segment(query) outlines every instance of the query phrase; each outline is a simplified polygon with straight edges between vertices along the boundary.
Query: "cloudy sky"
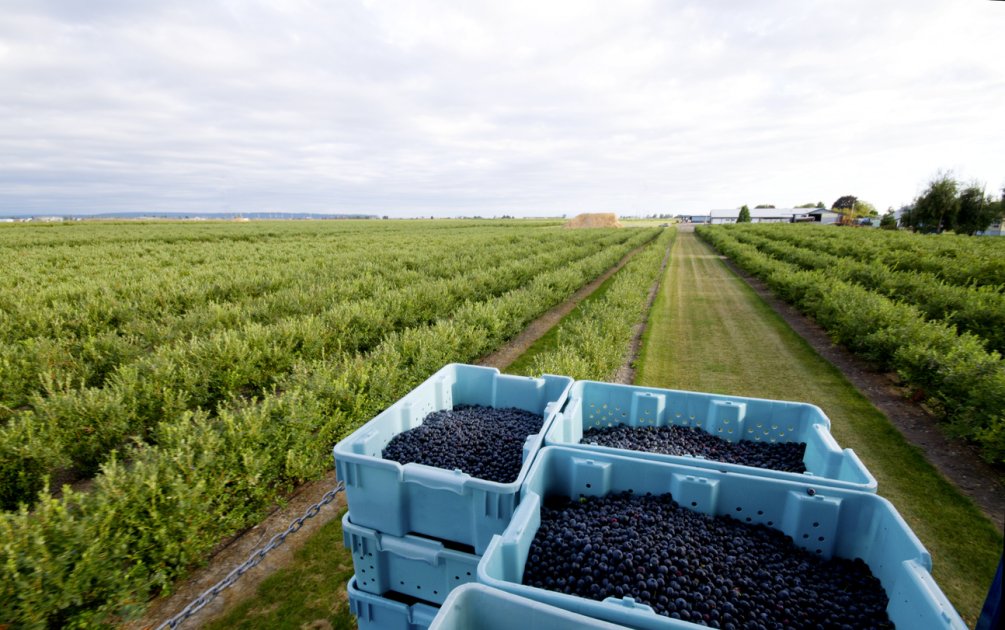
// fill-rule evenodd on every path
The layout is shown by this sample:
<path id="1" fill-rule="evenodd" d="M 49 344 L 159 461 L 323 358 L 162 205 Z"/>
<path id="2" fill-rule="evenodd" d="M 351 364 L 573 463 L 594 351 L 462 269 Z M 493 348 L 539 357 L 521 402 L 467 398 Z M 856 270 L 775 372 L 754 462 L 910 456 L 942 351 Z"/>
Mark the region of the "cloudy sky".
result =
<path id="1" fill-rule="evenodd" d="M 1005 182 L 1005 3 L 979 0 L 857 0 L 535 1 L 176 0 L 0 0 L 0 213 L 86 213 L 108 211 L 261 211 L 360 212 L 396 215 L 551 215 L 583 211 L 680 212 L 762 203 L 786 206 L 856 194 L 883 209 L 909 202 L 941 168 L 999 190 Z"/>

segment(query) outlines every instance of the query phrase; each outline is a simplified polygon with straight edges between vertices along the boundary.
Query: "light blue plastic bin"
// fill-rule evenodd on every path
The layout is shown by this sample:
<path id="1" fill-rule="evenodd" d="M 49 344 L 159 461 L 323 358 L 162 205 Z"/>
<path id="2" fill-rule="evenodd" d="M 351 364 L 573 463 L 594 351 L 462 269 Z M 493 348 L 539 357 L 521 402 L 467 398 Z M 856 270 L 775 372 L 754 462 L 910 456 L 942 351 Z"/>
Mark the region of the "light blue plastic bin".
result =
<path id="1" fill-rule="evenodd" d="M 556 417 L 545 435 L 545 446 L 569 446 L 597 453 L 630 454 L 635 457 L 715 469 L 870 492 L 876 492 L 877 482 L 851 449 L 841 449 L 830 433 L 830 421 L 820 408 L 811 404 L 584 381 L 577 381 L 571 389 L 563 412 Z M 728 441 L 805 442 L 806 449 L 803 461 L 808 471 L 802 474 L 739 465 L 701 458 L 632 451 L 582 443 L 583 433 L 590 428 L 600 428 L 624 424 L 635 427 L 676 425 L 697 428 Z"/>
<path id="2" fill-rule="evenodd" d="M 361 591 L 356 586 L 355 576 L 347 583 L 347 591 L 351 613 L 356 617 L 359 630 L 427 630 L 438 612 L 438 607 L 423 603 L 407 604 Z"/>
<path id="3" fill-rule="evenodd" d="M 889 501 L 873 494 L 755 476 L 726 473 L 663 462 L 557 447 L 542 448 L 523 488 L 521 504 L 503 535 L 494 537 L 478 566 L 478 582 L 581 614 L 644 629 L 695 628 L 695 624 L 655 614 L 652 609 L 629 598 L 599 601 L 521 585 L 528 552 L 540 523 L 540 503 L 545 496 L 603 495 L 630 490 L 638 493 L 671 494 L 681 506 L 712 515 L 726 515 L 780 529 L 802 547 L 826 557 L 861 558 L 881 582 L 890 600 L 886 611 L 898 628 L 916 628 L 965 630 L 965 624 L 931 577 L 931 557 Z M 810 488 L 817 490 L 812 496 L 806 490 Z"/>
<path id="4" fill-rule="evenodd" d="M 573 380 L 567 377 L 547 375 L 538 378 L 503 375 L 497 369 L 451 363 L 440 370 L 400 400 L 337 444 L 334 453 L 338 478 L 345 482 L 346 496 L 353 523 L 397 536 L 414 533 L 469 545 L 480 555 L 493 535 L 505 529 L 519 500 L 519 489 L 551 421 L 564 402 Z M 546 419 L 540 432 L 527 438 L 523 450 L 523 466 L 515 482 L 501 483 L 479 479 L 464 473 L 413 463 L 403 465 L 380 457 L 382 451 L 394 436 L 420 425 L 429 413 L 452 408 L 463 403 L 500 408 L 514 407 L 541 415 Z"/>
<path id="5" fill-rule="evenodd" d="M 442 603 L 454 587 L 476 580 L 476 572 L 479 556 L 449 549 L 439 541 L 414 535 L 397 537 L 352 523 L 348 512 L 342 520 L 344 544 L 352 553 L 357 588 L 368 593 L 383 595 L 389 591 L 393 591 L 436 603 Z"/>
<path id="6" fill-rule="evenodd" d="M 428 628 L 432 630 L 614 630 L 624 627 L 585 616 L 478 584 L 468 584 L 453 590 Z"/>

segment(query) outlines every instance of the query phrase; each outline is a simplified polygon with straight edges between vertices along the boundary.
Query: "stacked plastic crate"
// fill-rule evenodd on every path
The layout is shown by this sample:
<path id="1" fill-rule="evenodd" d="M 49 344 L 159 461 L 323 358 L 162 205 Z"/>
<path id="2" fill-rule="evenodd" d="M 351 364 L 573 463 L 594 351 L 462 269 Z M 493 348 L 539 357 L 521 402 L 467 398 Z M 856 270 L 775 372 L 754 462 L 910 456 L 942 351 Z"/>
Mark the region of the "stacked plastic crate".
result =
<path id="1" fill-rule="evenodd" d="M 545 443 L 525 481 L 519 506 L 507 530 L 493 539 L 478 566 L 478 582 L 536 602 L 634 628 L 698 628 L 693 623 L 656 614 L 651 608 L 628 597 L 599 601 L 522 584 L 522 579 L 531 543 L 540 525 L 540 510 L 545 497 L 558 495 L 573 498 L 622 492 L 670 494 L 680 506 L 712 516 L 726 515 L 782 531 L 801 547 L 821 557 L 861 558 L 881 583 L 889 599 L 887 613 L 897 628 L 965 629 L 965 625 L 932 578 L 930 556 L 890 502 L 876 495 L 877 483 L 851 450 L 841 450 L 830 434 L 830 421 L 818 407 L 806 404 L 580 381 L 573 386 L 562 414 L 551 425 L 546 434 Z M 675 424 L 694 428 L 730 441 L 805 442 L 804 473 L 783 472 L 698 458 L 615 449 L 583 441 L 586 430 L 623 424 L 635 427 L 656 427 Z"/>
<path id="2" fill-rule="evenodd" d="M 545 432 L 567 396 L 572 378 L 551 376 L 532 378 L 504 375 L 492 368 L 454 364 L 446 366 L 396 403 L 336 445 L 334 452 L 338 477 L 345 483 L 349 510 L 343 521 L 344 541 L 353 558 L 355 575 L 347 587 L 352 611 L 361 630 L 428 628 L 439 607 L 456 587 L 476 581 L 476 566 L 493 536 L 504 531 L 519 503 L 521 486 L 543 442 Z M 414 463 L 404 465 L 382 458 L 382 452 L 394 436 L 419 426 L 430 413 L 452 409 L 458 405 L 477 405 L 496 408 L 516 408 L 542 415 L 542 431 L 527 438 L 523 448 L 523 463 L 516 481 L 501 483 L 475 478 L 458 470 L 452 471 Z"/>
<path id="3" fill-rule="evenodd" d="M 546 496 L 598 496 L 625 491 L 671 495 L 682 507 L 713 516 L 725 514 L 785 532 L 798 545 L 822 557 L 862 558 L 890 597 L 886 613 L 898 628 L 966 628 L 931 576 L 931 557 L 891 504 L 876 495 L 877 482 L 851 450 L 842 450 L 830 434 L 830 421 L 819 408 L 808 404 L 601 383 L 549 376 L 538 379 L 500 375 L 495 369 L 450 364 L 335 448 L 338 475 L 346 484 L 349 513 L 343 522 L 346 546 L 353 552 L 355 575 L 349 586 L 350 604 L 361 628 L 428 628 L 608 628 L 697 628 L 696 624 L 660 615 L 631 597 L 598 601 L 522 584 L 529 548 L 540 524 L 540 508 Z M 477 479 L 463 473 L 381 459 L 382 450 L 395 435 L 419 425 L 428 414 L 460 404 L 519 408 L 541 414 L 545 421 L 541 432 L 528 438 L 518 479 L 508 485 Z M 786 472 L 694 457 L 621 450 L 583 440 L 586 430 L 619 425 L 638 427 L 685 426 L 731 441 L 804 443 L 804 473 Z"/>

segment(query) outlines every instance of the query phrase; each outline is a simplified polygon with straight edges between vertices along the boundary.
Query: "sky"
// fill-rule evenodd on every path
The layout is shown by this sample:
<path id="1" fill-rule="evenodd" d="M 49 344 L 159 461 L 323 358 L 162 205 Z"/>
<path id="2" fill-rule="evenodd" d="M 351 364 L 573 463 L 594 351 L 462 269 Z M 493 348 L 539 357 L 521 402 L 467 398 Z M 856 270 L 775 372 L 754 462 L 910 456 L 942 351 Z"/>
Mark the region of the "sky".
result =
<path id="1" fill-rule="evenodd" d="M 785 207 L 855 195 L 883 210 L 909 203 L 940 170 L 1000 192 L 1005 175 L 1005 2 L 957 0 L 441 1 L 278 0 L 274 1 L 0 0 L 0 214 L 82 214 L 106 212 L 355 212 L 396 216 L 551 216 L 581 212 L 684 213 L 762 203 Z"/>

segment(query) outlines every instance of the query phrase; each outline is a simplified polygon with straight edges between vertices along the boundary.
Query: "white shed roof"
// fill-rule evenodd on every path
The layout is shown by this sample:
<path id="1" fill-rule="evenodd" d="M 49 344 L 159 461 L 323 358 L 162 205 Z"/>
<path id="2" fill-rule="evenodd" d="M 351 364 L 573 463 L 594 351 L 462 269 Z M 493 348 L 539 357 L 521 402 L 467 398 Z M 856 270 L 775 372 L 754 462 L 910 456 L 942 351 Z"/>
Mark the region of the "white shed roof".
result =
<path id="1" fill-rule="evenodd" d="M 788 219 L 796 215 L 802 215 L 807 214 L 810 209 L 802 208 L 752 209 L 749 210 L 752 219 L 758 219 L 781 218 Z M 735 218 L 739 215 L 740 209 L 722 209 L 720 210 L 711 210 L 704 214 L 713 218 Z"/>

